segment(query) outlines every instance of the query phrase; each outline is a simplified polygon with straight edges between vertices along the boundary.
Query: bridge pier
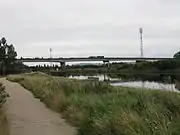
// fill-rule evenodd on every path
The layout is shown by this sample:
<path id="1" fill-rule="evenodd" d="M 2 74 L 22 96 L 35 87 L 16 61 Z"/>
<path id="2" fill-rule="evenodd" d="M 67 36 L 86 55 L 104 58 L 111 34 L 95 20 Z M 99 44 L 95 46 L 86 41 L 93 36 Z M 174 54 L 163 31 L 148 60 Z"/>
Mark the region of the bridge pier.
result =
<path id="1" fill-rule="evenodd" d="M 66 64 L 65 62 L 60 62 L 61 70 L 62 71 L 64 71 L 66 67 L 65 63 Z"/>
<path id="2" fill-rule="evenodd" d="M 107 63 L 108 68 L 110 68 L 110 64 L 109 60 L 104 60 L 103 63 L 105 67 L 106 63 Z"/>

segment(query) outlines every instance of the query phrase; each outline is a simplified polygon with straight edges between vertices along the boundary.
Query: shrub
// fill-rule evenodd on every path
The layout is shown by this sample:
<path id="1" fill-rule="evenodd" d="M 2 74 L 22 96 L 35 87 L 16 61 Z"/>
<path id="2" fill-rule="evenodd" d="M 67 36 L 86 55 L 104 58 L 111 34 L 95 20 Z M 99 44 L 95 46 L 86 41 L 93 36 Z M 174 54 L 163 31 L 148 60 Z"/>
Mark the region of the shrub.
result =
<path id="1" fill-rule="evenodd" d="M 6 101 L 6 97 L 10 96 L 5 92 L 5 88 L 1 82 L 0 85 L 0 109 L 2 106 Z"/>
<path id="2" fill-rule="evenodd" d="M 10 96 L 5 92 L 5 88 L 2 84 L 1 82 L 0 84 L 0 134 L 5 135 L 9 135 L 9 128 L 8 123 L 6 117 L 5 110 L 2 108 L 4 103 L 6 102 L 6 97 Z"/>

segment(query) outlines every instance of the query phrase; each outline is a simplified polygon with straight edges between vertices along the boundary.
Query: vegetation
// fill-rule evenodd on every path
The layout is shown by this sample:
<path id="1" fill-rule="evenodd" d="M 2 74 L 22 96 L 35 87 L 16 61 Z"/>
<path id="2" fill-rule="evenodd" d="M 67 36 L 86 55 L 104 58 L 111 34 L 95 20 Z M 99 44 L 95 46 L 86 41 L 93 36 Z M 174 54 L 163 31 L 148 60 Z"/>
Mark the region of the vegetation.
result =
<path id="1" fill-rule="evenodd" d="M 180 51 L 178 52 L 174 55 L 174 58 L 180 58 Z"/>
<path id="2" fill-rule="evenodd" d="M 63 73 L 61 70 L 57 71 L 55 70 L 60 67 L 56 66 L 52 67 L 50 72 L 50 67 L 46 66 L 42 66 L 30 67 L 32 70 L 33 71 L 41 71 L 47 73 L 51 72 L 50 73 L 53 75 L 69 75 L 92 74 L 134 74 L 175 74 L 179 74 L 180 68 L 180 61 L 177 57 L 177 59 L 167 60 L 150 62 L 148 61 L 144 61 L 133 63 L 111 63 L 109 69 L 107 65 L 84 65 L 66 66 L 66 69 Z"/>
<path id="3" fill-rule="evenodd" d="M 9 135 L 9 130 L 8 123 L 6 118 L 5 111 L 3 107 L 3 106 L 6 101 L 6 97 L 8 97 L 8 95 L 5 91 L 5 87 L 0 83 L 0 134 L 5 135 Z"/>
<path id="4" fill-rule="evenodd" d="M 17 63 L 16 60 L 17 52 L 16 52 L 14 47 L 11 43 L 10 45 L 8 44 L 6 39 L 3 37 L 0 41 L 0 75 L 5 75 L 9 74 L 22 72 L 22 71 L 28 67 L 25 66 L 21 63 Z"/>
<path id="5" fill-rule="evenodd" d="M 11 69 L 12 71 L 13 66 L 15 62 L 15 57 L 16 59 L 17 54 L 13 45 L 12 44 L 10 45 L 7 44 L 7 40 L 3 37 L 0 41 L 0 69 L 1 73 L 0 71 L 1 74 L 5 74 L 9 72 Z"/>
<path id="6" fill-rule="evenodd" d="M 179 93 L 168 92 L 164 92 L 155 90 L 150 91 L 150 90 L 120 87 L 114 87 L 107 84 L 101 82 L 91 81 L 84 80 L 84 81 L 77 80 L 60 77 L 53 77 L 45 74 L 39 73 L 33 73 L 29 74 L 25 74 L 9 76 L 8 79 L 19 83 L 30 91 L 50 108 L 58 112 L 63 114 L 64 118 L 73 125 L 77 126 L 79 135 L 179 135 L 180 129 L 180 97 Z"/>

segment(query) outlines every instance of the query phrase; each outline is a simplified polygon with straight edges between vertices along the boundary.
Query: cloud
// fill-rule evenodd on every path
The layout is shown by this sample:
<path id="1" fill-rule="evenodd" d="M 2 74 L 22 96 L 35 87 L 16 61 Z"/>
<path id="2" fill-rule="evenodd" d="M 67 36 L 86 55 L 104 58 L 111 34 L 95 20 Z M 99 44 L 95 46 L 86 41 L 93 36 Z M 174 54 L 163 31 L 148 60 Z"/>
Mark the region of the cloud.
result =
<path id="1" fill-rule="evenodd" d="M 145 56 L 156 57 L 170 57 L 179 49 L 178 44 L 180 41 L 180 30 L 179 26 L 180 22 L 180 17 L 179 13 L 180 5 L 180 1 L 176 0 L 138 0 L 134 1 L 130 0 L 93 0 L 89 1 L 79 0 L 37 0 L 39 1 L 31 0 L 15 0 L 17 1 L 8 0 L 4 1 L 0 0 L 0 15 L 1 19 L 0 32 L 0 36 L 6 36 L 10 43 L 14 43 L 19 56 L 24 56 L 33 57 L 38 56 L 40 57 L 49 56 L 49 48 L 53 48 L 53 55 L 57 57 L 85 56 L 94 55 L 117 56 L 140 56 L 139 26 L 144 28 L 144 46 Z"/>

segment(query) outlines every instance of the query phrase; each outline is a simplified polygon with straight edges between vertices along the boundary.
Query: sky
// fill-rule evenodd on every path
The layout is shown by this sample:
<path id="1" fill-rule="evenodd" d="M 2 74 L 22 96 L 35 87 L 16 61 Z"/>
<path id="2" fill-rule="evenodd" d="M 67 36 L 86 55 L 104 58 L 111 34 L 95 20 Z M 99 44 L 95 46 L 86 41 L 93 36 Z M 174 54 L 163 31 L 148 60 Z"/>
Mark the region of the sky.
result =
<path id="1" fill-rule="evenodd" d="M 172 57 L 174 53 L 180 50 L 180 0 L 0 0 L 0 37 L 6 37 L 9 43 L 14 45 L 18 54 L 18 57 L 49 57 L 50 55 L 49 49 L 52 48 L 52 53 L 53 57 L 77 57 L 100 56 L 112 57 L 114 56 L 119 57 L 132 56 L 139 57 L 140 55 L 140 40 L 139 29 L 141 26 L 144 30 L 143 34 L 144 54 L 145 57 Z"/>

